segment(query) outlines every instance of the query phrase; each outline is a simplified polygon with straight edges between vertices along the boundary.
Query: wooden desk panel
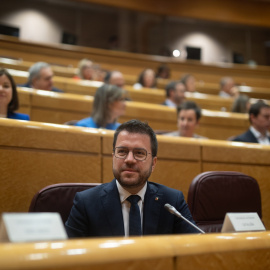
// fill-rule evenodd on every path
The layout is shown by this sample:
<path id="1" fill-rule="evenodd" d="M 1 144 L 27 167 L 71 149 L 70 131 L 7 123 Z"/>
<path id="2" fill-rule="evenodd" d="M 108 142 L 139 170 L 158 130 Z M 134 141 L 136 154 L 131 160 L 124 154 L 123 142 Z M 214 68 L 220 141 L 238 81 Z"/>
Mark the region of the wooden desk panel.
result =
<path id="1" fill-rule="evenodd" d="M 34 243 L 10 244 L 4 243 L 0 244 L 0 269 L 6 270 L 15 269 L 19 270 L 24 269 L 47 270 L 51 269 L 68 270 L 74 269 L 78 270 L 95 269 L 93 270 L 114 269 L 149 270 L 155 269 L 159 270 L 166 269 L 170 270 L 177 269 L 181 270 L 200 269 L 208 270 L 215 269 L 269 269 L 270 265 L 269 259 L 270 251 L 270 246 L 269 231 L 263 232 L 224 234 L 186 235 L 171 235 L 140 237 L 116 238 L 98 238 L 74 240 L 52 242 Z"/>
<path id="2" fill-rule="evenodd" d="M 0 171 L 1 186 L 0 203 L 0 212 L 23 212 L 27 211 L 31 200 L 36 192 L 47 185 L 64 182 L 101 182 L 101 160 L 100 153 L 101 149 L 100 138 L 96 130 L 74 127 L 54 125 L 50 124 L 6 119 L 0 119 L 0 158 L 1 162 Z"/>

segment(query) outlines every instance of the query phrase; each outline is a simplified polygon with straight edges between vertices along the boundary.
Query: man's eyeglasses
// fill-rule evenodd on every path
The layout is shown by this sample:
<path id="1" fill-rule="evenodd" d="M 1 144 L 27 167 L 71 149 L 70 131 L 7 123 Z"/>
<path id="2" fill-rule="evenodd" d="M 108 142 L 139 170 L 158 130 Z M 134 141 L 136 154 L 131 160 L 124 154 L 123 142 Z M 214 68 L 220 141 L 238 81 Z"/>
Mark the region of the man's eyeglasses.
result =
<path id="1" fill-rule="evenodd" d="M 130 151 L 132 151 L 134 159 L 139 160 L 137 161 L 142 161 L 146 160 L 147 156 L 147 154 L 151 154 L 152 153 L 147 153 L 147 150 L 143 148 L 135 148 L 132 150 L 130 150 L 126 147 L 116 147 L 113 151 L 116 158 L 125 159 L 128 155 Z"/>

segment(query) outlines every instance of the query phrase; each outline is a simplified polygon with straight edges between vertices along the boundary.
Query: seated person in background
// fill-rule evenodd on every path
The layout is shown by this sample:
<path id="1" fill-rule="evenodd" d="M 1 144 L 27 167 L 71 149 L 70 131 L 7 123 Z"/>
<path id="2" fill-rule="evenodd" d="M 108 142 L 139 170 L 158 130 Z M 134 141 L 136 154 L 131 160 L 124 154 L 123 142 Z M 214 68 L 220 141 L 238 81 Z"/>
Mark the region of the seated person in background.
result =
<path id="1" fill-rule="evenodd" d="M 220 89 L 219 96 L 222 97 L 227 98 L 234 97 L 238 96 L 239 92 L 235 84 L 234 80 L 230 77 L 223 77 L 220 81 Z"/>
<path id="2" fill-rule="evenodd" d="M 92 74 L 94 73 L 93 62 L 90 60 L 85 58 L 81 60 L 78 65 L 78 72 L 77 76 L 73 77 L 76 79 L 89 80 L 93 80 L 94 75 Z"/>
<path id="3" fill-rule="evenodd" d="M 117 123 L 117 119 L 121 116 L 125 114 L 125 107 L 126 109 L 125 99 L 126 91 L 114 85 L 103 84 L 102 86 L 98 88 L 95 94 L 94 99 L 92 112 L 91 117 L 86 118 L 79 121 L 74 125 L 79 126 L 97 128 L 103 128 L 107 129 L 114 130 L 121 124 Z"/>
<path id="4" fill-rule="evenodd" d="M 113 155 L 112 161 L 113 173 L 115 178 L 112 182 L 103 184 L 93 188 L 77 193 L 68 219 L 65 224 L 68 236 L 71 237 L 100 237 L 123 236 L 146 235 L 177 234 L 198 233 L 198 231 L 182 219 L 176 217 L 167 211 L 164 207 L 166 203 L 170 204 L 176 208 L 186 219 L 195 224 L 192 217 L 182 192 L 154 182 L 149 182 L 148 179 L 155 168 L 157 161 L 157 156 L 158 144 L 155 133 L 147 123 L 140 122 L 139 120 L 131 120 L 120 125 L 114 134 L 112 155 Z"/>
<path id="5" fill-rule="evenodd" d="M 180 80 L 185 86 L 186 87 L 186 91 L 189 92 L 193 93 L 196 92 L 195 80 L 194 76 L 190 74 L 187 74 L 183 76 Z"/>
<path id="6" fill-rule="evenodd" d="M 158 68 L 156 75 L 156 78 L 165 79 L 169 79 L 170 77 L 170 68 L 166 65 L 160 65 Z"/>
<path id="7" fill-rule="evenodd" d="M 167 97 L 164 103 L 161 104 L 164 105 L 175 108 L 181 104 L 182 104 L 185 99 L 185 93 L 186 89 L 183 83 L 179 81 L 174 81 L 176 82 L 171 82 L 167 85 L 165 89 L 166 91 L 166 97 Z"/>
<path id="8" fill-rule="evenodd" d="M 195 138 L 208 139 L 205 137 L 203 137 L 194 133 L 197 126 L 198 126 L 200 118 L 201 118 L 201 110 L 194 101 L 187 101 L 178 106 L 177 109 L 177 115 L 178 119 L 177 121 L 178 131 L 163 134 L 163 135 L 170 136 L 175 136 L 188 137 Z"/>
<path id="9" fill-rule="evenodd" d="M 124 88 L 125 84 L 125 80 L 123 74 L 121 72 L 117 71 L 112 71 L 110 72 L 111 71 L 107 72 L 106 77 L 105 75 L 104 81 L 107 85 L 108 84 L 116 85 L 117 87 Z"/>
<path id="10" fill-rule="evenodd" d="M 53 86 L 53 72 L 49 64 L 48 64 L 44 62 L 38 62 L 36 63 L 30 67 L 29 72 L 28 80 L 26 84 L 21 85 L 19 86 L 37 89 L 41 90 L 45 90 L 57 92 L 63 92 L 63 91 Z"/>
<path id="11" fill-rule="evenodd" d="M 232 105 L 231 112 L 242 113 L 248 113 L 250 106 L 250 98 L 246 95 L 245 95 L 242 94 L 235 98 L 235 99 Z"/>
<path id="12" fill-rule="evenodd" d="M 156 88 L 156 83 L 155 72 L 151 69 L 145 69 L 139 76 L 138 81 L 137 83 L 133 85 L 134 90 L 135 89 L 148 88 Z"/>
<path id="13" fill-rule="evenodd" d="M 12 76 L 8 73 L 8 71 L 4 69 L 0 69 L 0 118 L 6 118 L 24 120 L 30 120 L 29 116 L 26 114 L 19 113 L 15 112 L 14 111 L 18 110 L 19 106 L 18 94 L 17 93 L 16 85 L 14 81 Z"/>
<path id="14" fill-rule="evenodd" d="M 249 111 L 249 116 L 250 126 L 249 130 L 242 134 L 232 139 L 232 141 L 244 142 L 253 143 L 257 143 L 261 144 L 268 145 L 270 144 L 270 136 L 269 132 L 270 124 L 270 106 L 260 99 L 259 101 L 254 104 L 251 105 Z"/>

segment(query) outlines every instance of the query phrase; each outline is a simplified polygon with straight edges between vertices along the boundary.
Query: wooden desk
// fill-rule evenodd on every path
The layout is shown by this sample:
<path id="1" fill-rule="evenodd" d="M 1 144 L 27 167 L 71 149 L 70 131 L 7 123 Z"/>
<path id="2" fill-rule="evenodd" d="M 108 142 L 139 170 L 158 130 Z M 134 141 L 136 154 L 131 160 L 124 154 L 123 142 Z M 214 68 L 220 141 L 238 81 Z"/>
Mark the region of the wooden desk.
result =
<path id="1" fill-rule="evenodd" d="M 228 270 L 235 269 L 243 270 L 252 269 L 269 269 L 270 265 L 269 259 L 270 247 L 270 240 L 269 231 L 264 232 L 228 234 L 186 235 L 173 235 L 121 238 L 103 238 L 74 240 L 51 242 L 28 243 L 18 244 L 0 244 L 0 269 L 7 270 L 15 269 L 20 270 L 26 269 L 45 270 L 57 269 L 62 270 L 84 270 L 89 269 L 96 270 L 111 269 L 115 270 L 119 269 L 146 270 L 154 269 L 183 270 L 197 269 L 208 270 L 224 269 Z"/>
<path id="2" fill-rule="evenodd" d="M 65 182 L 108 182 L 113 179 L 112 170 L 112 144 L 114 131 L 99 129 L 93 129 L 35 122 L 31 121 L 22 121 L 7 119 L 0 119 L 0 158 L 1 162 L 0 171 L 1 188 L 0 193 L 0 212 L 16 212 L 27 211 L 32 198 L 37 191 L 50 184 Z M 195 176 L 202 172 L 215 170 L 236 171 L 242 172 L 255 178 L 258 182 L 260 187 L 262 200 L 262 216 L 266 228 L 270 228 L 270 214 L 268 210 L 270 206 L 268 173 L 270 164 L 270 146 L 264 146 L 257 144 L 249 144 L 234 142 L 211 140 L 201 140 L 190 138 L 157 136 L 159 145 L 157 166 L 150 179 L 152 181 L 157 182 L 182 191 L 186 199 L 189 186 Z"/>
<path id="3" fill-rule="evenodd" d="M 34 121 L 53 123 L 62 124 L 71 120 L 79 120 L 89 116 L 92 109 L 93 97 L 73 94 L 59 93 L 30 89 L 31 100 L 30 111 L 30 119 Z M 215 139 L 225 139 L 243 132 L 248 128 L 249 124 L 247 115 L 214 111 L 206 110 L 202 110 L 202 118 L 197 133 L 208 138 Z M 121 122 L 136 118 L 144 121 L 148 121 L 151 127 L 156 130 L 177 130 L 176 126 L 177 118 L 175 109 L 166 106 L 132 101 L 133 102 L 127 102 L 126 114 L 118 120 Z M 23 91 L 24 95 L 27 90 L 25 87 Z M 19 96 L 22 90 L 18 89 Z"/>
<path id="4" fill-rule="evenodd" d="M 0 158 L 1 162 L 0 171 L 1 186 L 0 197 L 0 212 L 16 212 L 27 211 L 31 200 L 35 193 L 42 188 L 51 184 L 65 182 L 101 182 L 100 136 L 98 135 L 96 130 L 88 129 L 83 130 L 79 128 L 68 126 L 34 122 L 30 121 L 22 121 L 0 118 Z"/>

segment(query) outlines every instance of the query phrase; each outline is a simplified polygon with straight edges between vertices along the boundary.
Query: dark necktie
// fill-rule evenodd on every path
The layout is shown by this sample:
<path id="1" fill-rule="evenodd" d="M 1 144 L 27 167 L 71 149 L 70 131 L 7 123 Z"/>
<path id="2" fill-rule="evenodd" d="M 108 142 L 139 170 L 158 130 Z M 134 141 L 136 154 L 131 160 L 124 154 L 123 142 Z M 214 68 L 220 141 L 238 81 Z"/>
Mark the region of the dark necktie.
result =
<path id="1" fill-rule="evenodd" d="M 138 235 L 142 235 L 141 223 L 140 210 L 138 204 L 138 203 L 141 199 L 140 196 L 136 195 L 132 195 L 127 198 L 127 199 L 131 204 L 129 216 L 129 235 L 131 236 Z"/>

